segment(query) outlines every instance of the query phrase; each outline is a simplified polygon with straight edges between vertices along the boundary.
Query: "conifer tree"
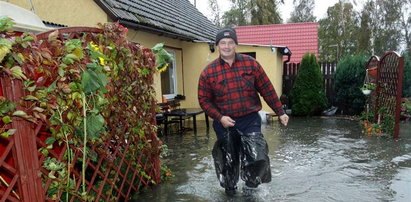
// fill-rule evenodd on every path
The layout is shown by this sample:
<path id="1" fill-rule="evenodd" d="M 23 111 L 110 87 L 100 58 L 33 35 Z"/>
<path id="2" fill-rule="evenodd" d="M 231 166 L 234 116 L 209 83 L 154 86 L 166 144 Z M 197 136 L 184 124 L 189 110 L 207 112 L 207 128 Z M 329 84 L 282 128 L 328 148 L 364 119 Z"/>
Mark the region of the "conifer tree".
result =
<path id="1" fill-rule="evenodd" d="M 334 87 L 335 97 L 335 101 L 340 110 L 342 110 L 343 114 L 353 115 L 358 114 L 363 111 L 365 104 L 366 98 L 363 94 L 360 89 L 364 85 L 365 71 L 366 58 L 363 54 L 359 54 L 354 56 L 348 56 L 338 63 L 334 78 L 335 80 Z"/>
<path id="2" fill-rule="evenodd" d="M 290 94 L 292 114 L 298 116 L 306 116 L 319 115 L 327 106 L 327 100 L 326 95 L 324 89 L 324 83 L 319 64 L 318 65 L 317 60 L 315 54 L 311 53 L 306 53 L 303 57 L 300 67 L 291 92 Z"/>

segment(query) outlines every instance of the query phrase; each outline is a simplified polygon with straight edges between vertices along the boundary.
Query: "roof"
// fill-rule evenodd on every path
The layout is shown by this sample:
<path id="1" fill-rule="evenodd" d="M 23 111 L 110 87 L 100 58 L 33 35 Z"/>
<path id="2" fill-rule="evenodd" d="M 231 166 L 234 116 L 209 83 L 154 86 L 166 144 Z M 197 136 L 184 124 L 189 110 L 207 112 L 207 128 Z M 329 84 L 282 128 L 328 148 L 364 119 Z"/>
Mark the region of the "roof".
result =
<path id="1" fill-rule="evenodd" d="M 290 63 L 297 63 L 301 62 L 303 55 L 308 52 L 314 53 L 318 56 L 318 23 L 309 22 L 307 23 L 276 24 L 266 25 L 244 26 L 235 27 L 237 34 L 239 43 L 251 44 L 266 45 L 286 46 L 291 50 L 292 54 L 291 58 Z"/>
<path id="2" fill-rule="evenodd" d="M 6 16 L 12 19 L 14 23 L 13 28 L 14 31 L 23 32 L 30 32 L 37 33 L 46 31 L 50 30 L 42 21 L 36 14 L 28 10 L 7 2 L 0 1 L 0 16 Z"/>
<path id="3" fill-rule="evenodd" d="M 214 41 L 215 34 L 217 30 L 213 23 L 209 20 L 191 4 L 189 0 L 105 0 L 94 0 L 114 21 L 118 21 L 125 26 L 140 30 L 161 34 L 174 38 L 190 41 Z"/>
<path id="4" fill-rule="evenodd" d="M 42 21 L 47 27 L 55 29 L 61 28 L 68 27 L 68 25 L 60 24 L 48 21 L 44 21 L 44 20 Z"/>

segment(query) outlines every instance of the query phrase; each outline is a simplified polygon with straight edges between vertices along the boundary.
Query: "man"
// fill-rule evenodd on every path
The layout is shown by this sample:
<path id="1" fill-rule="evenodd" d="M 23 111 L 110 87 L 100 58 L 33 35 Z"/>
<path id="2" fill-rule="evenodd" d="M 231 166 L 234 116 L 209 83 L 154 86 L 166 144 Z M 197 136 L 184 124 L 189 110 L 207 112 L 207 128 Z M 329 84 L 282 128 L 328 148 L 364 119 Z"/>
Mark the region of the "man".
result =
<path id="1" fill-rule="evenodd" d="M 218 31 L 215 42 L 220 55 L 220 57 L 207 65 L 200 75 L 198 90 L 198 97 L 200 105 L 207 115 L 214 119 L 213 126 L 218 139 L 213 151 L 213 155 L 215 163 L 217 175 L 221 185 L 225 188 L 227 195 L 233 195 L 235 194 L 239 177 L 239 160 L 241 157 L 241 178 L 244 180 L 247 187 L 257 187 L 259 184 L 271 181 L 271 175 L 269 165 L 268 152 L 268 148 L 261 131 L 261 118 L 258 113 L 262 107 L 258 93 L 262 96 L 267 103 L 279 116 L 279 120 L 283 125 L 287 125 L 289 117 L 285 114 L 279 99 L 272 84 L 260 64 L 253 58 L 249 56 L 241 54 L 237 54 L 235 50 L 238 44 L 236 33 L 234 29 L 230 28 L 224 28 Z M 263 155 L 253 155 L 253 152 L 246 148 L 253 148 L 262 151 Z"/>

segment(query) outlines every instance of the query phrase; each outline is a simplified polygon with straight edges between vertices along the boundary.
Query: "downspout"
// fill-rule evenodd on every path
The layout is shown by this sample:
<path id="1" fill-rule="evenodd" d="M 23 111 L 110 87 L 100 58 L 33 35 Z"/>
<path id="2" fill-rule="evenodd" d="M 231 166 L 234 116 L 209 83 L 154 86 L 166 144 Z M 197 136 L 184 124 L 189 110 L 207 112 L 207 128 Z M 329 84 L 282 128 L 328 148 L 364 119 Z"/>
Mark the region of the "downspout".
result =
<path id="1" fill-rule="evenodd" d="M 284 73 L 287 71 L 286 64 L 290 61 L 292 53 L 291 52 L 288 48 L 289 47 L 286 47 L 282 48 L 278 48 L 279 52 L 283 55 L 287 55 L 288 57 L 286 61 L 283 61 L 283 67 L 282 84 L 282 90 L 280 98 L 281 102 L 283 102 L 282 97 L 285 95 L 287 101 L 289 99 L 286 97 L 288 96 L 284 94 L 284 92 L 285 85 L 284 80 Z M 286 102 L 288 103 L 283 103 L 283 106 L 286 106 L 284 109 L 285 112 L 289 106 L 289 102 L 288 101 Z"/>
<path id="2" fill-rule="evenodd" d="M 291 58 L 292 53 L 290 49 L 287 47 L 280 47 L 282 48 L 278 48 L 279 52 L 283 55 L 287 55 L 288 56 L 287 60 L 283 62 L 283 65 L 287 64 L 290 60 Z"/>
<path id="3" fill-rule="evenodd" d="M 290 61 L 292 53 L 291 50 L 288 49 L 288 47 L 280 47 L 282 48 L 278 48 L 279 52 L 283 55 L 287 55 L 288 57 L 286 61 L 283 61 L 283 74 L 284 76 L 284 72 L 286 71 L 285 65 L 286 67 L 286 64 Z"/>
<path id="4" fill-rule="evenodd" d="M 291 54 L 287 54 L 288 57 L 287 60 L 283 62 L 283 65 L 287 64 L 290 60 L 291 58 Z"/>

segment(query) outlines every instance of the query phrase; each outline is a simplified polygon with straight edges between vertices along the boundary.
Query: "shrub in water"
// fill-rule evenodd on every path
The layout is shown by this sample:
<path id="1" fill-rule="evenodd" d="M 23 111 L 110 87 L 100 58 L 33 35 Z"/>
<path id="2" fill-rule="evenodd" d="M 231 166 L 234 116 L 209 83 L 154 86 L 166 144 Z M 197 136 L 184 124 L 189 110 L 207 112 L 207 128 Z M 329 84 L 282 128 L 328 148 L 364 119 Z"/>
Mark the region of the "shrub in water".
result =
<path id="1" fill-rule="evenodd" d="M 404 59 L 404 64 L 403 81 L 403 88 L 402 97 L 411 97 L 411 59 L 410 57 L 411 53 L 409 53 L 403 55 Z"/>
<path id="2" fill-rule="evenodd" d="M 318 115 L 326 108 L 327 104 L 327 99 L 324 90 L 324 84 L 323 77 L 321 73 L 320 68 L 315 55 L 311 53 L 306 53 L 303 58 L 293 87 L 291 92 L 290 97 L 292 104 L 292 111 L 293 115 L 302 116 Z"/>
<path id="3" fill-rule="evenodd" d="M 334 85 L 335 93 L 335 100 L 339 109 L 341 109 L 344 114 L 355 115 L 361 113 L 364 109 L 366 98 L 363 94 L 360 89 L 364 85 L 365 69 L 366 59 L 364 55 L 360 54 L 355 56 L 348 56 L 338 63 L 335 75 L 335 81 Z"/>

